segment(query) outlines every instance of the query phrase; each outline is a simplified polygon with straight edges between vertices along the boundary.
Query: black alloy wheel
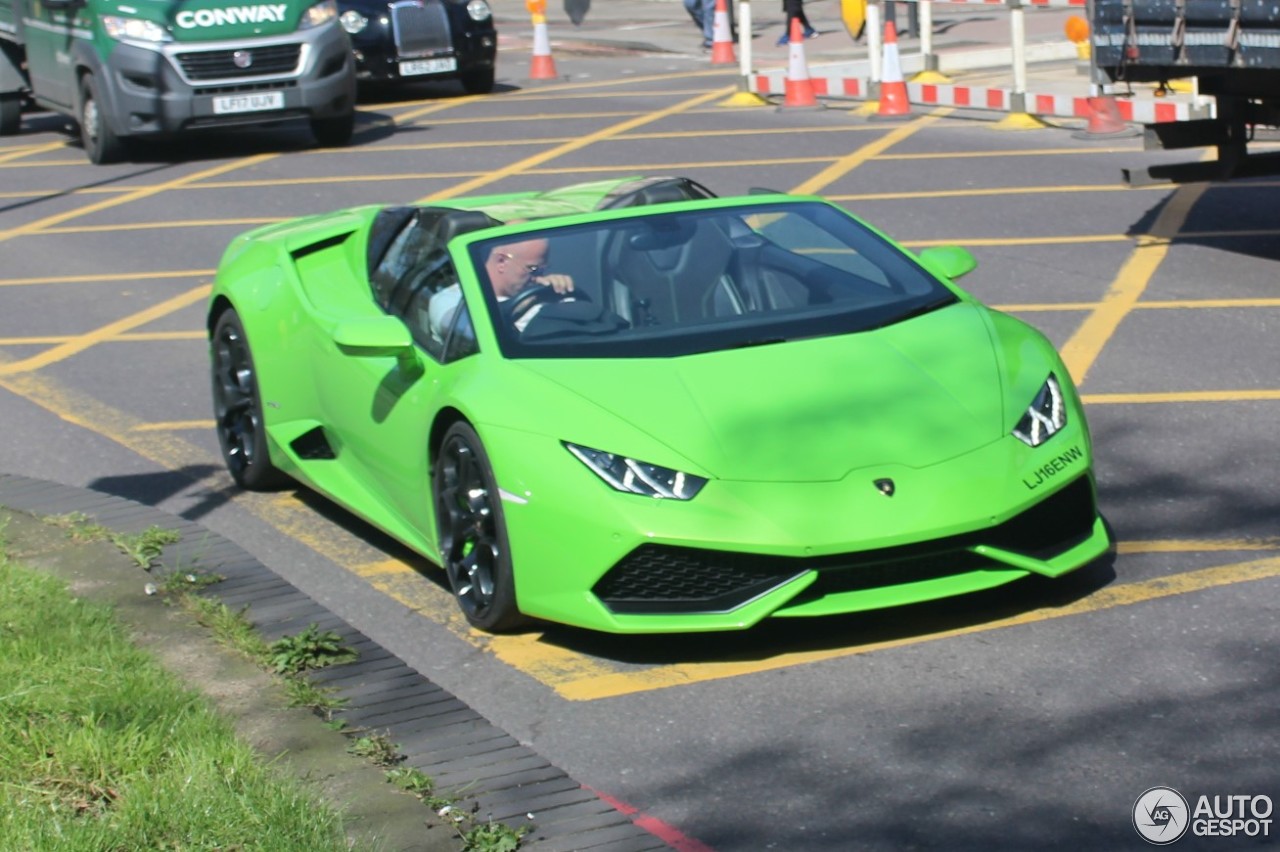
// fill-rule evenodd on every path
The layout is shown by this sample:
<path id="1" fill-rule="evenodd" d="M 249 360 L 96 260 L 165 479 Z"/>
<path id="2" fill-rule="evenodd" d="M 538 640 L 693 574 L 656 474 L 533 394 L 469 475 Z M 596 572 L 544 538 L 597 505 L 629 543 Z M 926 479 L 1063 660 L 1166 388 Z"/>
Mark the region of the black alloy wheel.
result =
<path id="1" fill-rule="evenodd" d="M 286 477 L 272 465 L 268 451 L 260 397 L 251 350 L 241 322 L 235 309 L 228 309 L 219 316 L 214 329 L 211 349 L 212 389 L 216 429 L 225 464 L 237 484 L 249 490 L 268 490 L 286 483 Z"/>
<path id="2" fill-rule="evenodd" d="M 446 432 L 434 465 L 433 486 L 441 559 L 456 599 L 464 615 L 473 626 L 491 632 L 508 631 L 527 623 L 517 608 L 512 568 L 500 497 L 488 458 L 474 429 L 464 422 L 457 422 Z"/>

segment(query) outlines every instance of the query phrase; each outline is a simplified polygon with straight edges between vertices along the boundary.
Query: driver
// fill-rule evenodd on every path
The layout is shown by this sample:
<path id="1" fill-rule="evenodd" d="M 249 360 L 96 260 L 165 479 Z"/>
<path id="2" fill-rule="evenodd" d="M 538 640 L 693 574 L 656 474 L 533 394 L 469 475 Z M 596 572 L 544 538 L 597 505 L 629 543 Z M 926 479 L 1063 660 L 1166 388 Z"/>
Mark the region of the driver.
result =
<path id="1" fill-rule="evenodd" d="M 551 287 L 557 295 L 573 292 L 574 283 L 570 275 L 547 272 L 549 245 L 547 238 L 537 238 L 494 247 L 484 265 L 498 302 L 504 302 L 522 293 L 520 303 L 512 306 L 516 329 L 522 331 L 543 306 L 535 287 L 539 285 Z"/>

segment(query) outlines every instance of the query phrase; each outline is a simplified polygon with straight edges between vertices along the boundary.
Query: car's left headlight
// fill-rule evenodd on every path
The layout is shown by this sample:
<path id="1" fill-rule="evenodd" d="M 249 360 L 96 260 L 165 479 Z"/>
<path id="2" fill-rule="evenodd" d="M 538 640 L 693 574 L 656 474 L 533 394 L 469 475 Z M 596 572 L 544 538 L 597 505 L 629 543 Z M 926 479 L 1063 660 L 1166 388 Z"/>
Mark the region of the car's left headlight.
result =
<path id="1" fill-rule="evenodd" d="M 1042 444 L 1063 428 L 1067 421 L 1066 405 L 1060 385 L 1055 375 L 1051 373 L 1026 410 L 1012 431 L 1013 435 L 1031 447 L 1036 447 Z"/>
<path id="2" fill-rule="evenodd" d="M 707 482 L 705 478 L 630 458 L 570 443 L 565 441 L 563 446 L 608 484 L 616 490 L 656 498 L 691 500 Z"/>
<path id="3" fill-rule="evenodd" d="M 474 21 L 480 22 L 489 19 L 492 14 L 490 7 L 485 0 L 470 0 L 466 8 L 469 15 Z"/>
<path id="4" fill-rule="evenodd" d="M 299 30 L 315 28 L 334 20 L 339 15 L 336 0 L 323 0 L 307 9 L 302 15 L 298 25 Z"/>
<path id="5" fill-rule="evenodd" d="M 108 36 L 115 40 L 157 43 L 165 43 L 173 40 L 172 35 L 156 22 L 141 19 L 109 15 L 103 15 L 101 21 L 104 29 Z"/>
<path id="6" fill-rule="evenodd" d="M 344 12 L 340 17 L 340 22 L 346 32 L 353 35 L 360 33 L 368 26 L 368 18 L 355 9 L 351 9 Z"/>

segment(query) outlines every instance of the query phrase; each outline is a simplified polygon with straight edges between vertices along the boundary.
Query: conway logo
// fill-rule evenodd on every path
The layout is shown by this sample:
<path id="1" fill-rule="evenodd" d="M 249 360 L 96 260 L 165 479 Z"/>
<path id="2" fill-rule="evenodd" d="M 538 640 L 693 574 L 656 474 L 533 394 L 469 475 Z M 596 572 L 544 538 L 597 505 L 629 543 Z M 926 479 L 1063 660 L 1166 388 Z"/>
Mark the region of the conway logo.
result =
<path id="1" fill-rule="evenodd" d="M 179 12 L 175 19 L 177 25 L 185 29 L 211 27 L 233 24 L 264 23 L 279 23 L 284 21 L 287 4 L 275 4 L 271 5 L 245 6 L 190 11 L 186 10 Z"/>

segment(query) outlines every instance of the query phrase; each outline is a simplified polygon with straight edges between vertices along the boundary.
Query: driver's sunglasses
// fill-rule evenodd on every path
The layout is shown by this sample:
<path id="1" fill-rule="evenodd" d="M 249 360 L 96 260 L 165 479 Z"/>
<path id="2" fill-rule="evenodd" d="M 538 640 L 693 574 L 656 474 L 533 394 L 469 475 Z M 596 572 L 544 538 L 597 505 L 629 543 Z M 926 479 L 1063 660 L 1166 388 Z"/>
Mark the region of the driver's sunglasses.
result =
<path id="1" fill-rule="evenodd" d="M 542 265 L 532 264 L 522 264 L 531 276 L 538 276 L 546 271 L 546 267 Z M 517 259 L 515 255 L 508 253 L 498 252 L 497 256 L 507 260 L 516 261 Z"/>

